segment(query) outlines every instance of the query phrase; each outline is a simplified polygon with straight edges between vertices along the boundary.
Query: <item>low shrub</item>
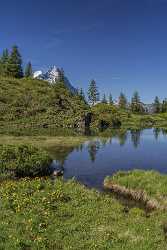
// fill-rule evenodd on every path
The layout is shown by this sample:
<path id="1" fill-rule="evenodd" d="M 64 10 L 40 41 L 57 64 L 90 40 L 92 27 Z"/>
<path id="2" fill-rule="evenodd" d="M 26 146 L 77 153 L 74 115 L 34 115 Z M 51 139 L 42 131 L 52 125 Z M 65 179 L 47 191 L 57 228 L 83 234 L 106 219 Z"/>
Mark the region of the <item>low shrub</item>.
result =
<path id="1" fill-rule="evenodd" d="M 92 107 L 92 122 L 91 127 L 94 128 L 100 129 L 115 128 L 119 128 L 121 125 L 121 119 L 120 114 L 117 109 L 117 108 L 112 105 L 105 104 L 101 103 L 98 104 Z"/>
<path id="2" fill-rule="evenodd" d="M 140 122 L 141 126 L 153 126 L 155 124 L 155 120 L 150 116 L 144 116 L 140 118 Z"/>
<path id="3" fill-rule="evenodd" d="M 4 173 L 8 176 L 10 172 L 10 175 L 14 175 L 20 177 L 31 177 L 47 175 L 49 172 L 49 166 L 51 162 L 51 159 L 48 154 L 44 151 L 40 149 L 38 149 L 30 145 L 18 145 L 20 146 L 12 145 L 0 145 L 0 172 L 1 176 L 5 174 Z"/>

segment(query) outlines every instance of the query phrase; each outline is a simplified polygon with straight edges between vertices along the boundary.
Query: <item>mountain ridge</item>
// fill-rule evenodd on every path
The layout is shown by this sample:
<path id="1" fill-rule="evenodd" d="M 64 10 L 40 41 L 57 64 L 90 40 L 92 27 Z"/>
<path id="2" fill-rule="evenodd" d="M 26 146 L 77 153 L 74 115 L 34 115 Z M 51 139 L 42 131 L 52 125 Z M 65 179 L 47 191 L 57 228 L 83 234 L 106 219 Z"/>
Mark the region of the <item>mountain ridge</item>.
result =
<path id="1" fill-rule="evenodd" d="M 61 81 L 63 81 L 65 85 L 71 93 L 75 94 L 77 93 L 77 89 L 74 87 L 73 86 L 65 75 L 63 69 L 61 69 L 53 65 L 45 72 L 44 72 L 41 70 L 35 71 L 33 74 L 33 78 L 36 79 L 44 80 L 50 83 L 51 84 L 55 84 Z"/>

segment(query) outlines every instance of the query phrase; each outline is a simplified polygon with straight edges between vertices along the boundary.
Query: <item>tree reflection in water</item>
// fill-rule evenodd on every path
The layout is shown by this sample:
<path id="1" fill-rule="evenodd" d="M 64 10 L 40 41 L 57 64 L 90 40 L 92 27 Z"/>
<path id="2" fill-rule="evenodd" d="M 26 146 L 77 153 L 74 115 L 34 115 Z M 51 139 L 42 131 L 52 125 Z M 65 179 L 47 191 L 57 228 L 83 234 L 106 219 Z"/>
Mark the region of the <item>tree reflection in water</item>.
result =
<path id="1" fill-rule="evenodd" d="M 54 164 L 55 167 L 63 168 L 67 159 L 71 153 L 75 151 L 78 152 L 88 152 L 90 160 L 94 163 L 96 160 L 99 151 L 103 149 L 105 147 L 113 143 L 113 139 L 116 139 L 120 145 L 120 146 L 124 146 L 126 144 L 127 140 L 131 142 L 132 143 L 134 148 L 136 148 L 140 145 L 140 141 L 142 133 L 142 129 L 125 130 L 127 129 L 113 129 L 115 130 L 111 130 L 104 134 L 102 134 L 98 137 L 88 137 L 88 141 L 85 143 L 81 143 L 76 146 L 67 146 L 62 145 L 53 147 L 49 149 L 49 151 L 53 159 L 55 159 Z M 167 130 L 163 129 L 164 130 L 157 128 L 152 130 L 152 134 L 153 133 L 156 140 L 158 140 L 159 135 L 167 135 Z"/>
<path id="2" fill-rule="evenodd" d="M 100 142 L 98 141 L 93 141 L 89 143 L 88 146 L 88 150 L 90 158 L 92 162 L 95 162 L 96 158 L 96 156 L 100 148 Z"/>
<path id="3" fill-rule="evenodd" d="M 139 146 L 140 142 L 141 132 L 143 130 L 138 130 L 140 129 L 136 130 L 131 130 L 131 141 L 132 141 L 135 148 L 137 148 Z"/>
<path id="4" fill-rule="evenodd" d="M 157 141 L 161 132 L 161 129 L 159 128 L 154 128 L 153 131 L 154 136 Z"/>

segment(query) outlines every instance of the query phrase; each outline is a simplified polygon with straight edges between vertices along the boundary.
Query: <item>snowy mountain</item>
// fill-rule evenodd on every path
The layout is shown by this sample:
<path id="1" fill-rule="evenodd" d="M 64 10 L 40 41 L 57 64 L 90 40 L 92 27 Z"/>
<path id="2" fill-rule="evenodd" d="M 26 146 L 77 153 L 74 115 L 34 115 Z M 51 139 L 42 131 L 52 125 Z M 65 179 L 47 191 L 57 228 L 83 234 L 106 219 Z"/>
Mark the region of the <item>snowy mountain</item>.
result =
<path id="1" fill-rule="evenodd" d="M 76 93 L 77 91 L 72 85 L 68 79 L 64 74 L 64 71 L 63 70 L 58 68 L 55 66 L 51 67 L 50 67 L 48 71 L 45 72 L 45 73 L 40 70 L 33 73 L 33 78 L 37 78 L 38 79 L 47 81 L 52 84 L 54 84 L 61 81 L 62 80 L 63 80 L 65 85 L 72 93 Z"/>

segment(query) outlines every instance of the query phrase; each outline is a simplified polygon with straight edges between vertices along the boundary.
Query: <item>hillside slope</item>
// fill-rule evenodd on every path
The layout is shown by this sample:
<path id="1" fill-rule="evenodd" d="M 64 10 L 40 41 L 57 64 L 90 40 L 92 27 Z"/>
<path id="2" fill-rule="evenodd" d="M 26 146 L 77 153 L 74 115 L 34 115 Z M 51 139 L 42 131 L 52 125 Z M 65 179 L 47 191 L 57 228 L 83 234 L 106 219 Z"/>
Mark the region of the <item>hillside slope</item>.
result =
<path id="1" fill-rule="evenodd" d="M 55 85 L 51 85 L 44 81 L 33 79 L 21 79 L 21 80 L 5 78 L 0 78 L 0 131 L 2 131 L 2 128 L 7 129 L 7 127 L 19 128 L 40 127 L 45 128 L 50 126 L 57 127 L 69 127 L 71 128 L 78 127 L 84 115 L 88 110 L 88 107 L 85 103 L 80 96 L 71 94 L 65 87 L 61 82 Z"/>

